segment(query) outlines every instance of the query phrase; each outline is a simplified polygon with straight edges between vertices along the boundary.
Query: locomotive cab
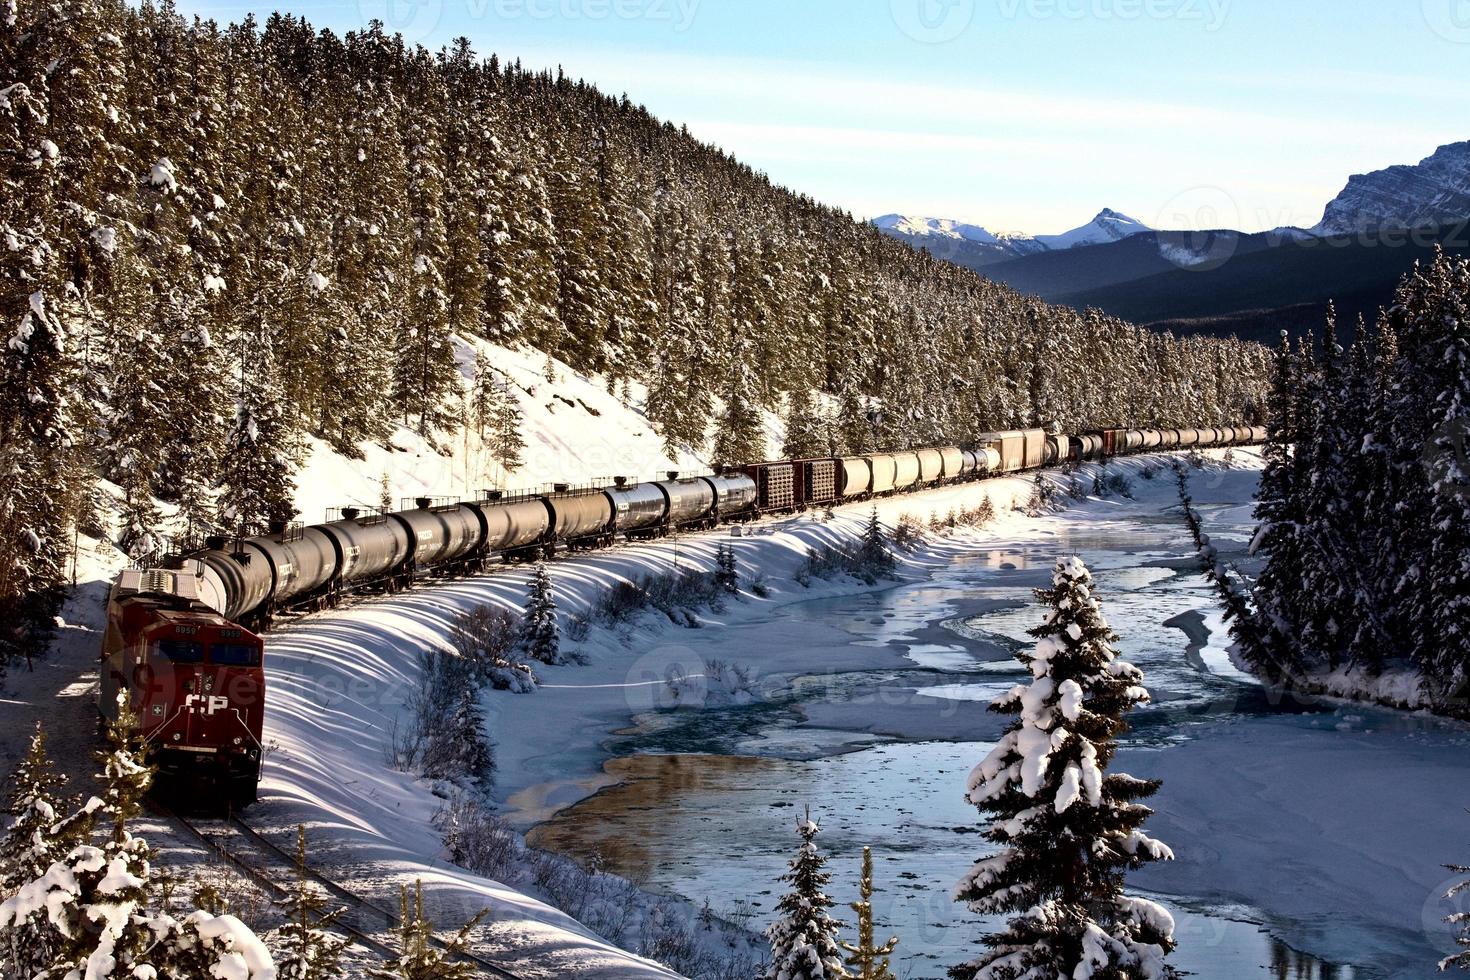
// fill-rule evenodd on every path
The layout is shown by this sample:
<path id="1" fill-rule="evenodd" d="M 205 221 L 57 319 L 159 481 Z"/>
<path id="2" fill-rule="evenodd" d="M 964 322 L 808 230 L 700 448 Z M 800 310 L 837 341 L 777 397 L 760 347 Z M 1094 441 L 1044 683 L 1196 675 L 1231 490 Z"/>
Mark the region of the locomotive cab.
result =
<path id="1" fill-rule="evenodd" d="M 120 575 L 109 596 L 107 629 L 101 657 L 99 710 L 106 723 L 116 722 L 120 695 L 128 698 L 142 743 L 163 780 L 192 793 L 218 793 L 222 789 L 237 806 L 254 800 L 261 769 L 261 741 L 264 707 L 263 640 L 196 600 L 193 576 L 183 572 L 127 571 Z"/>

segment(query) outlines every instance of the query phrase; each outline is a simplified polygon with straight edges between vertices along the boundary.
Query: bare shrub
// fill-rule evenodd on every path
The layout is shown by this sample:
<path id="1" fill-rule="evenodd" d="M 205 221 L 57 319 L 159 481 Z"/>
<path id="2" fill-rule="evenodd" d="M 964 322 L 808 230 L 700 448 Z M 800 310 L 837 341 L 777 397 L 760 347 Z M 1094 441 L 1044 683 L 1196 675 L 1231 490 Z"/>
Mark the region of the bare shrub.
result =
<path id="1" fill-rule="evenodd" d="M 489 605 L 480 605 L 457 617 L 451 627 L 450 638 L 461 661 L 467 665 L 479 683 L 488 684 L 496 689 L 527 693 L 535 689 L 536 681 L 531 667 L 513 658 L 521 627 L 521 617 L 507 610 Z"/>

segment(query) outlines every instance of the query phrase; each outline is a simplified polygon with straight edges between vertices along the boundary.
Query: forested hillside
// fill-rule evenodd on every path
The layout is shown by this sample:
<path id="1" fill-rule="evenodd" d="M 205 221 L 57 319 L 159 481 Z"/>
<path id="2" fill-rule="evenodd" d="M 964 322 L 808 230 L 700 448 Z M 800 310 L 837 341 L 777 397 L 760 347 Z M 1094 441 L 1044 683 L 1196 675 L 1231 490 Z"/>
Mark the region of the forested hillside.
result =
<path id="1" fill-rule="evenodd" d="M 1113 319 L 1050 307 L 915 252 L 844 214 L 789 191 L 630 102 L 569 79 L 477 57 L 464 43 L 438 53 L 408 48 L 377 26 L 340 38 L 287 15 L 228 27 L 183 21 L 169 6 L 128 7 L 118 0 L 0 1 L 0 285 L 4 340 L 0 388 L 0 618 L 10 650 L 30 648 L 47 627 L 73 527 L 135 537 L 160 523 L 155 499 L 178 504 L 180 528 L 237 530 L 289 515 L 291 476 L 307 433 L 350 455 L 404 421 L 432 438 L 461 426 L 466 383 L 494 399 L 495 364 L 468 380 L 452 358 L 455 334 L 531 346 L 601 378 L 613 392 L 646 385 L 645 411 L 670 445 L 705 447 L 714 461 L 735 462 L 754 451 L 755 404 L 791 414 L 790 451 L 945 443 L 1007 424 L 1204 423 L 1250 416 L 1259 400 L 1268 357 L 1255 345 L 1154 335 Z M 122 527 L 104 528 L 94 489 L 99 475 L 124 490 Z"/>

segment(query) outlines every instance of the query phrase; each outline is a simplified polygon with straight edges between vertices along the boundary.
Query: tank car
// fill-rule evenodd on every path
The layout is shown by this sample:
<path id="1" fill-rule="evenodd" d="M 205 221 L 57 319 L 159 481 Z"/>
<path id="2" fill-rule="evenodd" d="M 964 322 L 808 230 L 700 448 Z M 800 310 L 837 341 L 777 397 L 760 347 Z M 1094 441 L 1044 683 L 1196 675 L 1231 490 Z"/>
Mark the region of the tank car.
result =
<path id="1" fill-rule="evenodd" d="M 900 491 L 912 488 L 920 482 L 921 476 L 921 462 L 918 454 L 911 452 L 903 452 L 892 454 L 895 466 L 894 489 Z"/>
<path id="2" fill-rule="evenodd" d="M 165 782 L 175 782 L 206 794 L 221 794 L 235 806 L 254 801 L 260 775 L 265 688 L 262 639 L 200 602 L 197 577 L 189 571 L 122 571 L 110 590 L 101 657 L 98 708 L 103 721 L 116 723 L 122 701 L 129 705 L 144 749 Z"/>
<path id="3" fill-rule="evenodd" d="M 872 491 L 873 473 L 869 460 L 864 457 L 850 457 L 839 460 L 840 468 L 840 494 L 844 499 L 865 495 Z"/>
<path id="4" fill-rule="evenodd" d="M 614 515 L 613 526 L 615 531 L 630 538 L 645 538 L 655 536 L 662 530 L 668 510 L 668 501 L 664 493 L 657 485 L 648 483 L 631 484 L 621 483 L 604 491 L 612 505 Z"/>
<path id="5" fill-rule="evenodd" d="M 893 492 L 897 484 L 898 472 L 898 462 L 892 454 L 876 454 L 866 457 L 872 476 L 870 491 L 873 495 L 885 494 Z"/>
<path id="6" fill-rule="evenodd" d="M 690 478 L 682 479 L 671 473 L 668 479 L 656 484 L 666 501 L 665 524 L 673 530 L 713 527 L 716 523 L 717 488 L 708 478 Z"/>

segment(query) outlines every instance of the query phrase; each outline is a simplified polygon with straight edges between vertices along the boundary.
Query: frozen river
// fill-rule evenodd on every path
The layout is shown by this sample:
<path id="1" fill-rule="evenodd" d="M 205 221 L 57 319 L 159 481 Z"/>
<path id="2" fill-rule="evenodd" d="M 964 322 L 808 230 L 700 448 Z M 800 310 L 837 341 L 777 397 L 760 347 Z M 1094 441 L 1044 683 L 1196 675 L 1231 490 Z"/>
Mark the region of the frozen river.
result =
<path id="1" fill-rule="evenodd" d="M 1044 582 L 1058 553 L 1080 553 L 1097 575 L 1101 599 L 1126 657 L 1144 669 L 1156 704 L 1137 713 L 1116 766 L 1137 775 L 1164 778 L 1149 831 L 1176 849 L 1179 860 L 1132 876 L 1131 887 L 1169 905 L 1179 922 L 1177 965 L 1205 978 L 1428 977 L 1446 946 L 1441 863 L 1470 857 L 1470 784 L 1463 778 L 1470 733 L 1463 725 L 1337 704 L 1273 699 L 1229 664 L 1212 595 L 1193 570 L 1188 542 L 1164 486 L 1142 486 L 1137 505 L 1095 503 L 1037 521 L 1023 533 L 961 557 L 931 578 L 882 592 L 818 599 L 779 608 L 768 618 L 707 632 L 708 655 L 739 663 L 741 652 L 800 637 L 804 652 L 831 650 L 832 671 L 770 669 L 755 681 L 763 696 L 753 704 L 646 711 L 611 738 L 606 772 L 616 783 L 537 827 L 532 839 L 544 847 L 599 858 L 608 869 L 764 925 L 779 894 L 778 877 L 794 844 L 793 819 L 809 806 L 824 828 L 819 842 L 832 857 L 834 897 L 853 900 L 862 846 L 873 846 L 879 888 L 874 905 L 883 930 L 901 938 L 895 966 L 900 977 L 938 977 L 969 954 L 988 923 L 950 901 L 950 886 L 984 849 L 978 815 L 961 797 L 965 775 L 989 750 L 1005 721 L 983 710 L 990 699 L 1023 678 L 1013 654 L 1039 616 L 1029 591 Z M 1245 548 L 1254 473 L 1197 477 L 1195 488 L 1211 534 L 1223 552 Z"/>

